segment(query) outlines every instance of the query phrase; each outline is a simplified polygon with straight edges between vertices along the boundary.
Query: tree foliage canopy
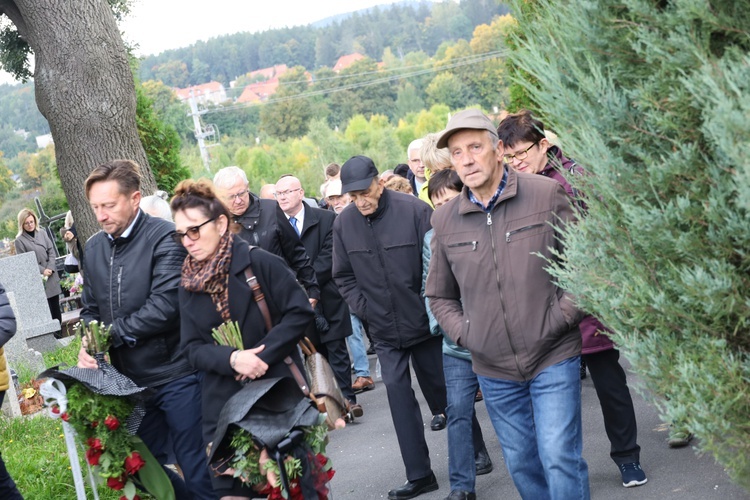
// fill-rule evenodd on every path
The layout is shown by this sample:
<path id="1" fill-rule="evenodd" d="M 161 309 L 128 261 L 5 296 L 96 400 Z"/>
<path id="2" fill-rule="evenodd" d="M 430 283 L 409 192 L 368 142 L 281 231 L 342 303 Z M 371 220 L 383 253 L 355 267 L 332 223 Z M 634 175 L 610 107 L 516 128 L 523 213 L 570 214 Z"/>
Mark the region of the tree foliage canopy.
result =
<path id="1" fill-rule="evenodd" d="M 567 263 L 554 271 L 562 283 L 577 295 L 580 305 L 603 320 L 653 392 L 664 397 L 660 403 L 668 420 L 682 421 L 740 484 L 750 488 L 750 301 L 747 294 L 750 287 L 750 164 L 746 155 L 750 139 L 750 1 L 733 2 L 625 0 L 547 1 L 517 2 L 521 32 L 510 62 L 520 69 L 520 82 L 548 127 L 559 133 L 565 150 L 587 168 L 589 174 L 572 179 L 587 196 L 588 216 L 566 233 Z"/>

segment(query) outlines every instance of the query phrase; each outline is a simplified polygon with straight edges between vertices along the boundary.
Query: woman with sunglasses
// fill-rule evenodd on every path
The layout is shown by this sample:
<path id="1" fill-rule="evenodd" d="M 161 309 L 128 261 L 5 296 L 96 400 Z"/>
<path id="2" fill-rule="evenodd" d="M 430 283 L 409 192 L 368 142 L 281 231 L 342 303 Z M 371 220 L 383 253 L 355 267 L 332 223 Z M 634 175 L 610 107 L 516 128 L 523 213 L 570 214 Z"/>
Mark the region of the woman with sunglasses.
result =
<path id="1" fill-rule="evenodd" d="M 181 341 L 186 357 L 193 367 L 204 374 L 202 397 L 203 436 L 206 446 L 213 440 L 220 414 L 225 402 L 242 388 L 245 382 L 272 377 L 293 377 L 283 360 L 289 355 L 302 371 L 297 344 L 314 318 L 314 314 L 304 290 L 298 285 L 292 272 L 282 259 L 259 248 L 250 249 L 249 244 L 230 231 L 229 213 L 215 193 L 210 181 L 202 179 L 198 181 L 186 180 L 178 185 L 171 203 L 176 229 L 174 236 L 188 251 L 183 267 L 179 293 L 181 312 Z M 218 497 L 224 500 L 250 498 L 258 495 L 253 490 L 231 476 L 212 474 L 213 485 Z M 245 348 L 241 349 L 215 343 L 211 330 L 228 321 L 237 321 Z M 264 326 L 264 318 L 247 282 L 245 271 L 250 265 L 265 297 L 274 325 L 269 332 Z"/>

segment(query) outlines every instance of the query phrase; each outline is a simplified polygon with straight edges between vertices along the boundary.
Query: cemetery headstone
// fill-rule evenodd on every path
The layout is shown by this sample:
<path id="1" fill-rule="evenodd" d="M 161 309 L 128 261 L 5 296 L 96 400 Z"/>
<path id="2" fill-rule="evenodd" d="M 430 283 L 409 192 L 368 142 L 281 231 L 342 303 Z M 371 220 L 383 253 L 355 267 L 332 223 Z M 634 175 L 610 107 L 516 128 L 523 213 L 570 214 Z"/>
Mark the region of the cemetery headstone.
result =
<path id="1" fill-rule="evenodd" d="M 11 366 L 18 361 L 25 362 L 33 368 L 42 371 L 46 368 L 39 352 L 46 352 L 54 350 L 61 346 L 53 334 L 61 329 L 58 320 L 52 319 L 39 270 L 33 253 L 25 253 L 18 255 L 0 259 L 0 279 L 6 290 L 14 295 L 16 316 L 18 329 L 16 334 L 6 345 L 5 352 Z"/>

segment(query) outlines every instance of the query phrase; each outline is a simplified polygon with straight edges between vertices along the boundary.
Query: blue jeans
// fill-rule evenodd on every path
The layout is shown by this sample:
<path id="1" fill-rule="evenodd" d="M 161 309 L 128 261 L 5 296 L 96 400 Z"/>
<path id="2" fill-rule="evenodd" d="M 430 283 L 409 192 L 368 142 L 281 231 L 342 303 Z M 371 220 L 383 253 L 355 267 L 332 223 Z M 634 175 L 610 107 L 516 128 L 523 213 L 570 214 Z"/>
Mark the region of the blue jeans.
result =
<path id="1" fill-rule="evenodd" d="M 478 376 L 479 381 L 490 417 L 502 447 L 507 467 L 517 489 L 523 499 L 544 500 L 560 500 L 579 499 L 586 500 L 590 499 L 588 468 L 582 456 L 581 392 L 580 385 L 580 356 L 564 360 L 543 370 L 531 380 L 520 382 Z"/>
<path id="2" fill-rule="evenodd" d="M 354 372 L 355 377 L 370 377 L 369 363 L 363 338 L 364 335 L 362 321 L 355 315 L 350 313 L 351 322 L 353 331 L 352 335 L 346 338 L 352 359 Z"/>
<path id="3" fill-rule="evenodd" d="M 146 413 L 137 433 L 161 465 L 168 463 L 173 453 L 185 477 L 183 482 L 176 474 L 167 471 L 175 491 L 176 499 L 215 500 L 216 496 L 210 481 L 207 458 L 202 440 L 201 401 L 201 379 L 198 374 L 191 374 L 158 387 L 154 396 L 146 402 Z"/>
<path id="4" fill-rule="evenodd" d="M 475 398 L 479 385 L 476 374 L 472 371 L 472 365 L 470 361 L 444 354 L 443 353 L 443 367 L 446 384 L 448 405 L 446 410 L 447 418 L 448 447 L 449 459 L 449 477 L 451 490 L 474 492 L 476 475 L 475 457 L 478 452 L 485 449 L 483 437 L 475 411 Z"/>

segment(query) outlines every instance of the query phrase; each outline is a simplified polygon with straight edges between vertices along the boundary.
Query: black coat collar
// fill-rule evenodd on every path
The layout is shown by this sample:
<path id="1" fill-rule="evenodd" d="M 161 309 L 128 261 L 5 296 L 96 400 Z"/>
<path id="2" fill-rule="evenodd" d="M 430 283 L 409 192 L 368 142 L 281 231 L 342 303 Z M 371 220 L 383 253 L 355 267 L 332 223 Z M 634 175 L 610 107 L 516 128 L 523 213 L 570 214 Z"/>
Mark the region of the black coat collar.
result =
<path id="1" fill-rule="evenodd" d="M 304 221 L 300 236 L 302 236 L 306 233 L 308 229 L 320 223 L 320 219 L 318 212 L 317 214 L 315 208 L 308 206 L 304 206 Z"/>

